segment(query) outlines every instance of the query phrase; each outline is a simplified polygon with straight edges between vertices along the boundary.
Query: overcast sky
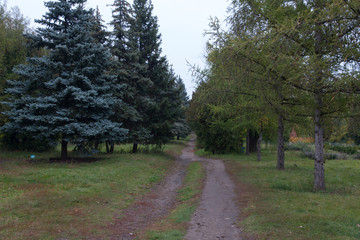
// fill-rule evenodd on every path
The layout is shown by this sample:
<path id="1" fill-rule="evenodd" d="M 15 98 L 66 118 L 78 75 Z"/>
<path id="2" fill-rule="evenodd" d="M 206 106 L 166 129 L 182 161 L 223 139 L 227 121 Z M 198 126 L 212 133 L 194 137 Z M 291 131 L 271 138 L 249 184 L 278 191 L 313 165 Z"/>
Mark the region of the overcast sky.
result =
<path id="1" fill-rule="evenodd" d="M 207 37 L 204 37 L 204 32 L 208 27 L 210 17 L 217 17 L 223 22 L 226 15 L 226 9 L 229 4 L 227 0 L 153 0 L 154 9 L 154 13 L 158 18 L 160 29 L 159 29 L 162 36 L 162 44 L 163 54 L 166 55 L 169 62 L 174 68 L 176 73 L 181 76 L 185 83 L 189 96 L 195 89 L 195 84 L 189 72 L 187 61 L 194 65 L 204 66 L 204 56 Z M 34 19 L 40 19 L 47 10 L 43 5 L 44 0 L 7 0 L 8 9 L 14 6 L 19 7 L 22 14 L 31 21 L 31 26 L 34 26 Z M 111 21 L 111 7 L 107 5 L 114 3 L 113 0 L 88 0 L 88 7 L 96 8 L 98 5 L 104 20 L 108 23 Z"/>

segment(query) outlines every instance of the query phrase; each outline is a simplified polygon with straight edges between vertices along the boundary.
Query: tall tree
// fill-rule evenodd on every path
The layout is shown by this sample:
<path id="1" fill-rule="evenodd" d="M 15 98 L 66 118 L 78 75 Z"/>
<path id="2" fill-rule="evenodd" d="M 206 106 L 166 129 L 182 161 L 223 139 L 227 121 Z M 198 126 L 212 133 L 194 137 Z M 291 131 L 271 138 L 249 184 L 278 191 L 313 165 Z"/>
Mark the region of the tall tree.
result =
<path id="1" fill-rule="evenodd" d="M 110 34 L 111 33 L 107 32 L 106 27 L 103 23 L 104 21 L 102 18 L 102 16 L 98 7 L 97 5 L 96 12 L 95 10 L 94 15 L 92 21 L 94 21 L 93 26 L 92 36 L 95 40 L 96 43 L 106 44 L 108 42 L 108 38 Z"/>
<path id="2" fill-rule="evenodd" d="M 22 15 L 17 7 L 10 10 L 7 9 L 6 3 L 0 1 L 0 112 L 4 111 L 4 107 L 1 103 L 7 98 L 4 94 L 4 88 L 6 84 L 6 80 L 14 76 L 13 71 L 13 67 L 21 63 L 25 62 L 25 58 L 27 54 L 27 50 L 25 46 L 26 40 L 23 35 L 27 29 L 28 24 L 26 20 Z M 1 114 L 0 119 L 0 126 L 3 126 L 5 119 Z"/>
<path id="3" fill-rule="evenodd" d="M 131 25 L 131 31 L 136 34 L 135 40 L 138 51 L 140 53 L 139 62 L 141 65 L 146 64 L 146 69 L 140 74 L 144 77 L 151 80 L 152 86 L 147 89 L 147 94 L 153 102 L 147 110 L 143 120 L 146 124 L 145 129 L 150 130 L 151 138 L 145 143 L 160 146 L 166 143 L 172 136 L 171 132 L 172 126 L 177 117 L 176 108 L 180 106 L 175 106 L 173 101 L 175 85 L 175 80 L 172 73 L 170 72 L 168 64 L 165 57 L 161 55 L 162 51 L 160 46 L 161 44 L 161 36 L 158 28 L 157 17 L 153 15 L 153 5 L 151 1 L 147 0 L 134 0 L 133 5 L 134 24 Z"/>
<path id="4" fill-rule="evenodd" d="M 315 160 L 314 191 L 325 190 L 325 176 L 323 144 L 324 140 L 324 129 L 325 119 L 335 113 L 338 114 L 347 109 L 348 98 L 353 93 L 358 92 L 358 78 L 359 72 L 358 68 L 359 58 L 359 34 L 360 22 L 359 18 L 360 6 L 356 1 L 336 1 L 324 0 L 296 1 L 284 0 L 275 2 L 258 0 L 236 0 L 232 2 L 236 6 L 237 26 L 241 27 L 251 25 L 250 30 L 266 29 L 265 33 L 266 38 L 271 40 L 267 43 L 268 48 L 279 49 L 279 53 L 274 60 L 286 63 L 277 66 L 283 66 L 283 70 L 270 63 L 266 65 L 269 71 L 276 74 L 278 79 L 284 79 L 288 86 L 302 91 L 307 98 L 303 103 L 313 112 L 315 144 Z M 296 69 L 297 74 L 288 75 L 286 71 L 292 71 Z"/>
<path id="5" fill-rule="evenodd" d="M 138 33 L 134 30 L 135 19 L 131 5 L 126 0 L 116 0 L 113 5 L 113 20 L 111 24 L 114 26 L 112 52 L 116 59 L 116 64 L 112 72 L 117 76 L 117 82 L 124 85 L 125 90 L 116 96 L 122 99 L 124 103 L 123 107 L 117 109 L 115 117 L 117 121 L 123 122 L 125 127 L 129 130 L 127 142 L 133 143 L 133 153 L 136 153 L 138 149 L 138 144 L 144 144 L 151 140 L 151 133 L 147 123 L 149 118 L 148 113 L 155 103 L 151 98 L 149 94 L 149 89 L 153 86 L 153 82 L 146 76 L 147 66 L 145 62 L 140 62 L 140 57 L 141 53 L 138 44 Z"/>
<path id="6" fill-rule="evenodd" d="M 188 109 L 189 103 L 189 98 L 186 91 L 185 85 L 183 81 L 179 75 L 176 80 L 176 87 L 175 85 L 176 91 L 175 96 L 178 95 L 178 99 L 180 100 L 181 104 L 180 108 L 179 109 L 179 118 L 174 124 L 172 129 L 172 133 L 177 139 L 178 141 L 180 138 L 184 138 L 186 137 L 191 133 L 191 129 L 186 120 L 186 118 L 185 114 L 187 109 Z"/>
<path id="7" fill-rule="evenodd" d="M 1 131 L 10 132 L 16 132 L 20 131 L 31 133 L 36 139 L 49 139 L 54 140 L 61 139 L 61 157 L 65 160 L 68 156 L 67 146 L 69 142 L 82 143 L 91 140 L 97 136 L 101 136 L 101 141 L 119 141 L 123 140 L 127 132 L 121 125 L 110 120 L 113 108 L 117 104 L 118 100 L 112 96 L 112 88 L 121 91 L 121 87 L 114 83 L 114 77 L 106 74 L 112 65 L 110 51 L 93 39 L 92 32 L 94 27 L 93 10 L 85 10 L 84 5 L 87 0 L 60 0 L 45 2 L 48 11 L 41 20 L 35 21 L 45 26 L 44 28 L 38 28 L 35 34 L 27 36 L 33 40 L 33 46 L 46 47 L 50 53 L 46 56 L 29 58 L 26 65 L 19 65 L 15 72 L 20 76 L 20 80 L 9 81 L 10 87 L 5 91 L 12 96 L 12 101 L 7 103 L 11 109 L 5 113 L 11 121 L 2 127 Z"/>

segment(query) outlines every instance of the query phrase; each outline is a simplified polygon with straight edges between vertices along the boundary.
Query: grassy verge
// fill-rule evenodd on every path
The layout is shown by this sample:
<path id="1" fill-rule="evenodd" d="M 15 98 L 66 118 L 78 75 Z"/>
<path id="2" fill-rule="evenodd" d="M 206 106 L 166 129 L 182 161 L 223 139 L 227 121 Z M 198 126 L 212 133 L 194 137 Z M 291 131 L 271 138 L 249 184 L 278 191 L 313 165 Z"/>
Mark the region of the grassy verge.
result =
<path id="1" fill-rule="evenodd" d="M 179 191 L 176 207 L 170 214 L 167 218 L 160 221 L 156 223 L 145 233 L 141 235 L 139 239 L 155 240 L 182 240 L 186 233 L 187 227 L 187 223 L 190 221 L 193 214 L 197 207 L 200 197 L 203 184 L 205 177 L 205 170 L 202 165 L 198 162 L 194 162 L 189 165 L 183 186 Z"/>
<path id="2" fill-rule="evenodd" d="M 244 231 L 256 236 L 261 239 L 303 240 L 307 239 L 328 240 L 340 240 L 360 239 L 360 161 L 349 160 L 343 161 L 326 161 L 326 183 L 327 191 L 323 193 L 312 193 L 314 164 L 313 160 L 302 158 L 298 152 L 286 152 L 286 171 L 276 171 L 276 152 L 264 152 L 262 162 L 256 162 L 256 155 L 250 156 L 224 155 L 216 156 L 225 159 L 227 167 L 238 184 L 239 196 L 239 202 L 241 206 L 241 214 L 244 219 L 240 224 Z M 203 155 L 203 152 L 198 152 Z"/>
<path id="3" fill-rule="evenodd" d="M 107 236 L 106 227 L 112 220 L 115 213 L 131 204 L 136 198 L 149 190 L 153 184 L 161 180 L 173 163 L 172 158 L 167 154 L 116 154 L 111 156 L 101 155 L 102 160 L 96 162 L 71 164 L 61 163 L 48 163 L 47 158 L 57 156 L 58 152 L 40 153 L 8 152 L 0 152 L 0 239 L 56 239 L 60 238 L 81 239 L 91 236 Z M 36 155 L 37 162 L 32 164 L 28 161 L 32 154 Z M 184 146 L 178 143 L 176 146 L 170 147 L 178 151 Z"/>

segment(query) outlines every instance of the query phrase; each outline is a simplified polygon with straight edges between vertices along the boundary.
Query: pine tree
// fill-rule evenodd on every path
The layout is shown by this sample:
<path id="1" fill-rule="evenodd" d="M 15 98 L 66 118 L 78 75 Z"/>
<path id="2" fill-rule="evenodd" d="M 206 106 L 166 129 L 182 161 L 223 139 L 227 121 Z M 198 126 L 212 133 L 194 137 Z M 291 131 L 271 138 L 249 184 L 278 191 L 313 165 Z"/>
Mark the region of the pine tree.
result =
<path id="1" fill-rule="evenodd" d="M 159 147 L 166 143 L 172 136 L 171 132 L 172 126 L 176 119 L 174 105 L 172 101 L 174 96 L 175 81 L 169 70 L 169 66 L 165 57 L 161 55 L 161 36 L 158 28 L 157 17 L 152 15 L 153 11 L 153 5 L 151 1 L 147 0 L 134 0 L 133 4 L 134 18 L 134 24 L 131 25 L 131 31 L 136 34 L 136 45 L 140 54 L 139 61 L 141 65 L 145 64 L 147 66 L 141 74 L 146 78 L 150 79 L 152 83 L 151 87 L 147 89 L 147 94 L 155 104 L 149 105 L 144 121 L 147 124 L 145 128 L 149 130 L 152 136 L 151 139 L 146 142 L 148 144 L 154 144 Z"/>
<path id="2" fill-rule="evenodd" d="M 155 103 L 150 97 L 148 91 L 153 85 L 152 81 L 145 76 L 147 65 L 140 61 L 140 50 L 137 44 L 137 34 L 134 30 L 135 19 L 134 19 L 131 6 L 126 0 L 116 0 L 113 5 L 113 20 L 111 24 L 114 26 L 112 52 L 116 59 L 116 65 L 113 72 L 117 77 L 117 82 L 124 85 L 125 91 L 116 96 L 123 99 L 124 105 L 116 110 L 116 121 L 123 122 L 125 127 L 129 130 L 127 142 L 133 143 L 133 153 L 136 153 L 138 149 L 138 144 L 144 144 L 151 139 L 151 135 L 150 131 L 147 127 L 148 112 Z"/>
<path id="3" fill-rule="evenodd" d="M 183 81 L 179 75 L 176 79 L 175 85 L 176 92 L 174 96 L 177 96 L 180 103 L 179 112 L 179 116 L 178 120 L 174 123 L 171 131 L 174 136 L 179 140 L 180 138 L 184 138 L 188 136 L 191 132 L 191 128 L 190 127 L 187 123 L 185 114 L 189 105 L 189 98 L 187 95 L 186 89 Z"/>
<path id="4" fill-rule="evenodd" d="M 96 43 L 106 44 L 108 42 L 109 32 L 107 32 L 106 28 L 103 24 L 104 20 L 103 21 L 102 16 L 98 7 L 98 5 L 95 12 L 92 21 L 94 21 L 93 27 L 92 36 L 95 40 Z"/>
<path id="5" fill-rule="evenodd" d="M 121 128 L 121 124 L 112 122 L 110 119 L 114 106 L 120 101 L 112 96 L 112 89 L 122 91 L 119 85 L 114 84 L 114 77 L 106 74 L 112 65 L 110 52 L 103 46 L 95 42 L 92 33 L 94 27 L 93 16 L 93 10 L 85 10 L 84 5 L 87 0 L 59 0 L 44 3 L 48 11 L 41 20 L 36 21 L 46 27 L 37 29 L 37 34 L 28 36 L 32 39 L 34 46 L 42 46 L 47 48 L 49 52 L 48 56 L 29 58 L 26 65 L 17 66 L 16 72 L 22 80 L 9 81 L 10 87 L 5 91 L 12 96 L 12 101 L 7 103 L 11 109 L 5 113 L 11 121 L 2 127 L 3 132 L 26 132 L 32 134 L 34 138 L 55 140 L 61 139 L 62 146 L 61 157 L 66 160 L 68 142 L 81 143 L 87 142 L 97 137 L 102 141 L 119 141 L 123 140 L 127 131 Z"/>

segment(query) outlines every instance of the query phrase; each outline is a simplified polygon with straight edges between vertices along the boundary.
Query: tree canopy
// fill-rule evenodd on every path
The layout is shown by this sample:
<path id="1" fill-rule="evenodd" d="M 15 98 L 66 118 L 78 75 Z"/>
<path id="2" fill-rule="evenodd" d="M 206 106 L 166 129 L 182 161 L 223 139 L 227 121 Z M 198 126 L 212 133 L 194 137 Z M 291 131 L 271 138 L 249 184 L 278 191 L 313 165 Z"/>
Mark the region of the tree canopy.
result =
<path id="1" fill-rule="evenodd" d="M 37 23 L 44 26 L 26 34 L 24 39 L 28 44 L 28 48 L 24 48 L 31 57 L 27 59 L 25 64 L 16 65 L 24 61 L 16 62 L 14 72 L 6 68 L 12 75 L 4 76 L 3 81 L 10 79 L 5 91 L 9 98 L 5 101 L 7 108 L 3 113 L 7 120 L 1 131 L 8 135 L 54 144 L 60 139 L 62 144 L 62 159 L 67 158 L 67 146 L 69 142 L 89 148 L 98 148 L 100 142 L 105 142 L 109 153 L 114 151 L 114 144 L 126 142 L 133 143 L 133 152 L 137 151 L 137 144 L 153 145 L 160 148 L 177 134 L 172 131 L 176 122 L 184 121 L 184 100 L 186 93 L 181 81 L 173 71 L 161 49 L 161 36 L 158 29 L 157 17 L 153 15 L 153 6 L 151 1 L 143 0 L 134 1 L 132 5 L 124 0 L 115 0 L 113 6 L 113 31 L 109 34 L 104 25 L 99 10 L 85 9 L 86 0 L 58 0 L 44 3 L 48 11 Z M 40 49 L 40 54 L 33 54 L 34 49 Z M 24 27 L 17 33 L 24 34 Z M 4 40 L 0 44 L 6 44 Z M 6 58 L 10 54 L 5 53 Z"/>
<path id="2" fill-rule="evenodd" d="M 208 43 L 209 49 L 207 58 L 209 63 L 206 80 L 202 85 L 213 86 L 205 91 L 205 96 L 220 95 L 215 91 L 221 91 L 229 93 L 223 95 L 225 100 L 216 99 L 215 103 L 207 104 L 207 108 L 214 109 L 224 108 L 230 100 L 235 105 L 234 99 L 238 99 L 237 104 L 238 116 L 242 116 L 242 120 L 233 126 L 242 126 L 246 129 L 246 122 L 255 123 L 267 119 L 267 123 L 274 122 L 274 116 L 278 117 L 278 168 L 283 170 L 283 152 L 284 122 L 301 124 L 306 123 L 311 119 L 314 125 L 313 135 L 315 139 L 315 169 L 314 190 L 325 190 L 324 165 L 324 131 L 333 117 L 339 118 L 349 116 L 354 101 L 357 97 L 359 80 L 359 35 L 360 21 L 359 17 L 360 7 L 356 1 L 332 1 L 324 0 L 302 1 L 293 1 L 233 0 L 229 8 L 229 30 L 222 32 L 216 19 L 211 24 L 212 41 Z M 195 123 L 202 125 L 214 123 L 214 121 L 206 121 L 202 123 L 195 118 Z M 200 108 L 191 114 L 193 118 L 199 115 Z M 198 92 L 204 94 L 204 87 L 200 86 Z M 263 124 L 255 130 L 259 133 Z"/>
<path id="3" fill-rule="evenodd" d="M 27 60 L 27 64 L 17 66 L 15 73 L 19 75 L 21 79 L 9 81 L 10 87 L 5 91 L 13 97 L 7 103 L 10 110 L 4 113 L 12 120 L 2 127 L 3 132 L 28 132 L 35 138 L 53 141 L 60 137 L 62 141 L 62 158 L 67 158 L 67 142 L 84 143 L 99 135 L 103 141 L 108 139 L 120 141 L 124 139 L 127 130 L 121 128 L 121 124 L 110 120 L 113 113 L 113 107 L 120 101 L 112 96 L 113 88 L 122 91 L 120 86 L 114 82 L 114 76 L 106 74 L 112 65 L 110 52 L 102 45 L 96 42 L 92 36 L 92 32 L 94 24 L 93 17 L 93 11 L 84 9 L 85 0 L 74 0 L 68 1 L 63 0 L 44 3 L 48 10 L 43 19 L 36 21 L 46 27 L 37 29 L 36 34 L 28 35 L 34 46 L 43 47 L 48 50 L 50 54 L 40 57 L 32 57 Z"/>

